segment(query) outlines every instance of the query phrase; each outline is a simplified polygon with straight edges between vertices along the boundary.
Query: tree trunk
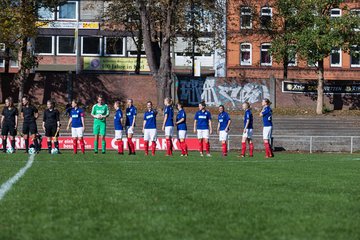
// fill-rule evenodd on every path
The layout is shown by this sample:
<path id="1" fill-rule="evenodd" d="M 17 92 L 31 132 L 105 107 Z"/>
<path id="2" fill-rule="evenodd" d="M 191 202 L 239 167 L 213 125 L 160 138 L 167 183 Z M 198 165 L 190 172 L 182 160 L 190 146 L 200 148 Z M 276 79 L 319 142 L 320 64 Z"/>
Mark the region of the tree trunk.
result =
<path id="1" fill-rule="evenodd" d="M 143 40 L 149 66 L 152 73 L 156 81 L 157 91 L 157 106 L 163 106 L 163 98 L 171 96 L 171 83 L 172 85 L 171 71 L 170 44 L 171 38 L 174 34 L 173 25 L 176 17 L 175 13 L 176 7 L 179 1 L 177 0 L 169 0 L 166 12 L 166 20 L 161 24 L 160 31 L 158 27 L 151 17 L 150 9 L 146 6 L 145 1 L 136 0 L 137 5 L 141 20 L 141 26 L 143 34 Z M 157 32 L 160 39 L 152 38 L 154 32 Z"/>
<path id="2" fill-rule="evenodd" d="M 283 61 L 283 79 L 285 82 L 288 78 L 288 56 L 286 56 L 288 55 L 284 56 Z"/>
<path id="3" fill-rule="evenodd" d="M 169 97 L 171 97 L 171 86 L 172 82 L 171 69 L 170 46 L 170 38 L 167 42 L 163 42 L 161 53 L 162 51 L 161 62 L 160 67 L 158 71 L 154 76 L 156 80 L 157 92 L 157 105 L 159 106 L 163 106 L 163 102 L 164 98 Z"/>
<path id="4" fill-rule="evenodd" d="M 18 79 L 19 85 L 18 104 L 18 109 L 20 113 L 20 111 L 22 106 L 21 101 L 24 95 L 25 81 L 26 83 L 27 75 L 27 70 L 25 65 L 24 67 L 24 61 L 26 61 L 27 50 L 27 46 L 28 40 L 25 36 L 21 41 L 20 57 L 19 62 L 19 66 Z"/>
<path id="5" fill-rule="evenodd" d="M 142 29 L 140 28 L 139 28 L 137 40 L 137 46 L 136 44 L 137 50 L 137 56 L 135 70 L 135 74 L 140 74 L 141 66 L 141 55 L 143 43 Z"/>
<path id="6" fill-rule="evenodd" d="M 321 114 L 323 114 L 324 98 L 324 62 L 325 61 L 322 60 L 318 61 L 318 77 L 317 96 L 317 102 L 316 113 L 320 115 Z"/>
<path id="7" fill-rule="evenodd" d="M 19 86 L 18 103 L 18 111 L 20 112 L 22 108 L 22 99 L 24 95 L 24 90 L 25 86 L 26 76 L 25 71 L 21 70 L 20 69 L 20 73 L 18 75 Z"/>
<path id="8" fill-rule="evenodd" d="M 4 73 L 2 74 L 0 74 L 0 103 L 4 102 L 3 98 L 2 89 L 2 85 L 3 77 Z"/>

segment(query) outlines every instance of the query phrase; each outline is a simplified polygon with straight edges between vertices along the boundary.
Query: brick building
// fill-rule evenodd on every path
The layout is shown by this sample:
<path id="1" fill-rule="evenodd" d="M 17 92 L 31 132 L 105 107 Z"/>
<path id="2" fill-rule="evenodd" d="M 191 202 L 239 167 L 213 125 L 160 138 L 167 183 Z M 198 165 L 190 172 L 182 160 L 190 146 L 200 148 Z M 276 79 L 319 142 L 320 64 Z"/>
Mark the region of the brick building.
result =
<path id="1" fill-rule="evenodd" d="M 276 102 L 278 106 L 291 106 L 296 104 L 293 99 L 296 98 L 299 105 L 314 105 L 314 98 L 305 94 L 283 93 L 282 88 L 283 68 L 282 63 L 278 63 L 274 61 L 269 51 L 271 44 L 271 40 L 268 36 L 265 31 L 256 31 L 255 29 L 261 29 L 261 25 L 271 20 L 276 10 L 272 5 L 271 1 L 250 1 L 228 0 L 227 5 L 227 54 L 226 61 L 227 77 L 232 78 L 248 80 L 269 80 L 272 75 L 276 80 Z M 325 79 L 331 84 L 360 84 L 360 57 L 356 54 L 350 54 L 339 49 L 335 49 L 329 58 L 325 58 Z M 295 82 L 304 83 L 314 82 L 318 76 L 315 67 L 310 65 L 306 62 L 298 60 L 296 56 L 289 62 L 288 75 L 288 79 Z M 360 14 L 360 1 L 348 1 L 346 3 L 351 11 L 355 14 Z M 327 100 L 330 103 L 335 104 L 333 99 L 343 99 L 346 94 L 331 94 Z M 341 17 L 341 9 L 331 9 L 331 17 Z M 355 107 L 350 99 L 346 104 L 349 108 Z M 353 52 L 359 52 L 359 46 L 353 46 Z M 357 94 L 350 98 L 357 98 Z"/>
<path id="2" fill-rule="evenodd" d="M 141 76 L 134 76 L 135 65 L 137 53 L 136 46 L 129 32 L 112 28 L 104 17 L 107 8 L 110 1 L 92 0 L 70 0 L 55 9 L 40 8 L 38 12 L 40 20 L 38 37 L 32 41 L 35 54 L 39 57 L 39 66 L 34 70 L 35 74 L 30 79 L 27 90 L 32 94 L 39 96 L 36 100 L 43 103 L 50 97 L 56 97 L 63 101 L 67 98 L 62 92 L 66 92 L 69 88 L 73 88 L 75 96 L 83 96 L 81 86 L 88 81 L 94 81 L 94 85 L 87 85 L 91 87 L 101 84 L 109 86 L 108 79 L 114 79 L 114 89 L 136 80 L 136 86 L 143 86 L 152 89 L 151 93 L 135 94 L 131 92 L 123 92 L 126 87 L 121 90 L 124 98 L 131 96 L 143 101 L 149 99 L 154 100 L 155 83 L 150 74 L 144 48 L 142 52 L 141 69 Z M 175 73 L 190 74 L 192 70 L 191 55 L 191 43 L 186 39 L 179 37 L 172 48 L 172 59 Z M 196 64 L 201 64 L 201 73 L 214 74 L 214 52 L 196 47 L 194 52 Z M 18 65 L 17 61 L 10 61 L 10 72 L 17 72 Z M 12 86 L 12 79 L 6 78 L 2 84 L 6 88 Z M 0 72 L 4 71 L 5 62 L 0 56 Z M 205 37 L 199 40 L 212 42 L 211 37 Z M 108 89 L 104 92 L 114 93 L 113 89 Z M 211 28 L 205 30 L 211 33 Z M 4 96 L 11 93 L 7 91 Z M 68 86 L 70 81 L 72 86 Z"/>

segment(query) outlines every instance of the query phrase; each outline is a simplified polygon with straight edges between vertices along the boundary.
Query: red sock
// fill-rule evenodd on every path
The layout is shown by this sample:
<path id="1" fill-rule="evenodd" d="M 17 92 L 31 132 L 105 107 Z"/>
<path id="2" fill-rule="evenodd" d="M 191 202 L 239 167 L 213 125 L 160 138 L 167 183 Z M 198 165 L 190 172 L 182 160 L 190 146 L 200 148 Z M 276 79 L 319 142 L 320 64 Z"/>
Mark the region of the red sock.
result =
<path id="1" fill-rule="evenodd" d="M 181 152 L 182 156 L 184 154 L 183 143 L 184 142 L 179 142 Z"/>
<path id="2" fill-rule="evenodd" d="M 271 155 L 269 143 L 264 143 L 266 157 L 271 157 Z"/>
<path id="3" fill-rule="evenodd" d="M 249 155 L 252 156 L 253 156 L 254 146 L 254 144 L 253 143 L 249 143 Z"/>
<path id="4" fill-rule="evenodd" d="M 171 154 L 173 151 L 173 142 L 171 137 L 170 139 L 170 146 Z"/>
<path id="5" fill-rule="evenodd" d="M 226 142 L 222 144 L 222 150 L 224 155 L 227 155 L 227 143 Z"/>
<path id="6" fill-rule="evenodd" d="M 183 142 L 185 154 L 188 154 L 188 147 L 184 139 L 184 142 Z"/>
<path id="7" fill-rule="evenodd" d="M 135 146 L 133 140 L 132 142 L 132 137 L 130 140 L 131 149 L 132 153 L 135 153 Z"/>
<path id="8" fill-rule="evenodd" d="M 73 151 L 75 155 L 77 152 L 77 139 L 73 139 Z"/>
<path id="9" fill-rule="evenodd" d="M 156 146 L 156 142 L 154 140 L 152 143 L 152 155 L 155 155 Z"/>
<path id="10" fill-rule="evenodd" d="M 269 156 L 272 157 L 273 157 L 273 150 L 270 144 L 271 143 L 268 143 L 269 151 Z"/>
<path id="11" fill-rule="evenodd" d="M 208 142 L 210 141 L 206 142 L 206 153 L 209 154 L 210 152 L 210 142 Z"/>
<path id="12" fill-rule="evenodd" d="M 132 153 L 131 142 L 132 142 L 131 138 L 127 138 L 127 142 L 129 153 Z"/>
<path id="13" fill-rule="evenodd" d="M 85 146 L 84 139 L 80 139 L 80 145 L 82 153 L 85 153 Z"/>
<path id="14" fill-rule="evenodd" d="M 242 151 L 241 155 L 245 156 L 246 150 L 246 142 L 242 142 Z"/>
<path id="15" fill-rule="evenodd" d="M 149 142 L 148 141 L 144 141 L 144 144 L 145 154 L 148 155 L 149 147 Z"/>
<path id="16" fill-rule="evenodd" d="M 123 141 L 122 140 L 118 140 L 117 142 L 118 146 L 118 153 L 123 153 Z"/>
<path id="17" fill-rule="evenodd" d="M 171 151 L 171 140 L 170 139 L 166 139 L 167 153 L 167 155 L 171 155 L 172 154 Z"/>
<path id="18" fill-rule="evenodd" d="M 180 142 L 180 144 L 181 154 L 184 155 L 185 154 L 184 143 L 185 142 Z"/>
<path id="19" fill-rule="evenodd" d="M 202 154 L 203 152 L 203 139 L 200 139 L 199 142 L 199 150 Z"/>

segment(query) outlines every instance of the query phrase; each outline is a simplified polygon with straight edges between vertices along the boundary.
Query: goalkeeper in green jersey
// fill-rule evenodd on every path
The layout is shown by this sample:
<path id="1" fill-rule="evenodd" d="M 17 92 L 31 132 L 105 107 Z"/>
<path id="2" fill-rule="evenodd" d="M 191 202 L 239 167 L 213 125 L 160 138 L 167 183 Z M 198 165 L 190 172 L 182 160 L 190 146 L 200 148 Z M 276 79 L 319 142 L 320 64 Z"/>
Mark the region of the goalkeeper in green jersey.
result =
<path id="1" fill-rule="evenodd" d="M 102 142 L 102 154 L 105 154 L 106 150 L 106 142 L 105 138 L 106 134 L 106 118 L 110 115 L 108 106 L 104 103 L 104 99 L 100 94 L 97 98 L 97 104 L 95 104 L 92 108 L 91 114 L 94 119 L 93 132 L 95 136 L 94 147 L 94 153 L 97 154 L 98 152 L 98 147 L 99 135 L 101 136 Z"/>

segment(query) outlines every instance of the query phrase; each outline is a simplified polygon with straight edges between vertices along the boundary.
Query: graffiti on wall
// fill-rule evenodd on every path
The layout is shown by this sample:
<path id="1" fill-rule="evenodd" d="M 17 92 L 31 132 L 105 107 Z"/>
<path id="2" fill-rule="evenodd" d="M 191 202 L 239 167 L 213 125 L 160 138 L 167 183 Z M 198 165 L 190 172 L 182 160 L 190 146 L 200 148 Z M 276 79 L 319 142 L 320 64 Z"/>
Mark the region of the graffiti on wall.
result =
<path id="1" fill-rule="evenodd" d="M 242 84 L 236 83 L 224 83 L 216 84 L 216 78 L 208 77 L 204 83 L 203 90 L 201 97 L 209 106 L 217 106 L 223 104 L 231 103 L 232 106 L 235 107 L 242 104 L 243 102 L 248 101 L 249 103 L 253 103 L 260 102 L 264 98 L 270 98 L 270 93 L 268 87 L 264 84 L 254 82 Z"/>
<path id="2" fill-rule="evenodd" d="M 205 101 L 207 105 L 212 106 L 217 106 L 221 104 L 226 104 L 230 103 L 233 107 L 240 106 L 243 102 L 248 101 L 249 103 L 253 103 L 260 102 L 264 98 L 270 98 L 270 94 L 269 89 L 265 83 L 249 82 L 251 83 L 235 83 L 237 82 L 229 83 L 217 82 L 216 78 L 212 77 L 208 77 L 205 81 L 193 79 L 189 80 L 180 80 L 180 92 L 179 97 L 180 101 L 185 102 L 189 105 L 194 105 L 198 104 L 201 100 Z"/>
<path id="3" fill-rule="evenodd" d="M 204 79 L 185 79 L 179 80 L 179 100 L 184 103 L 190 106 L 196 105 L 201 101 L 201 97 L 203 89 Z"/>

